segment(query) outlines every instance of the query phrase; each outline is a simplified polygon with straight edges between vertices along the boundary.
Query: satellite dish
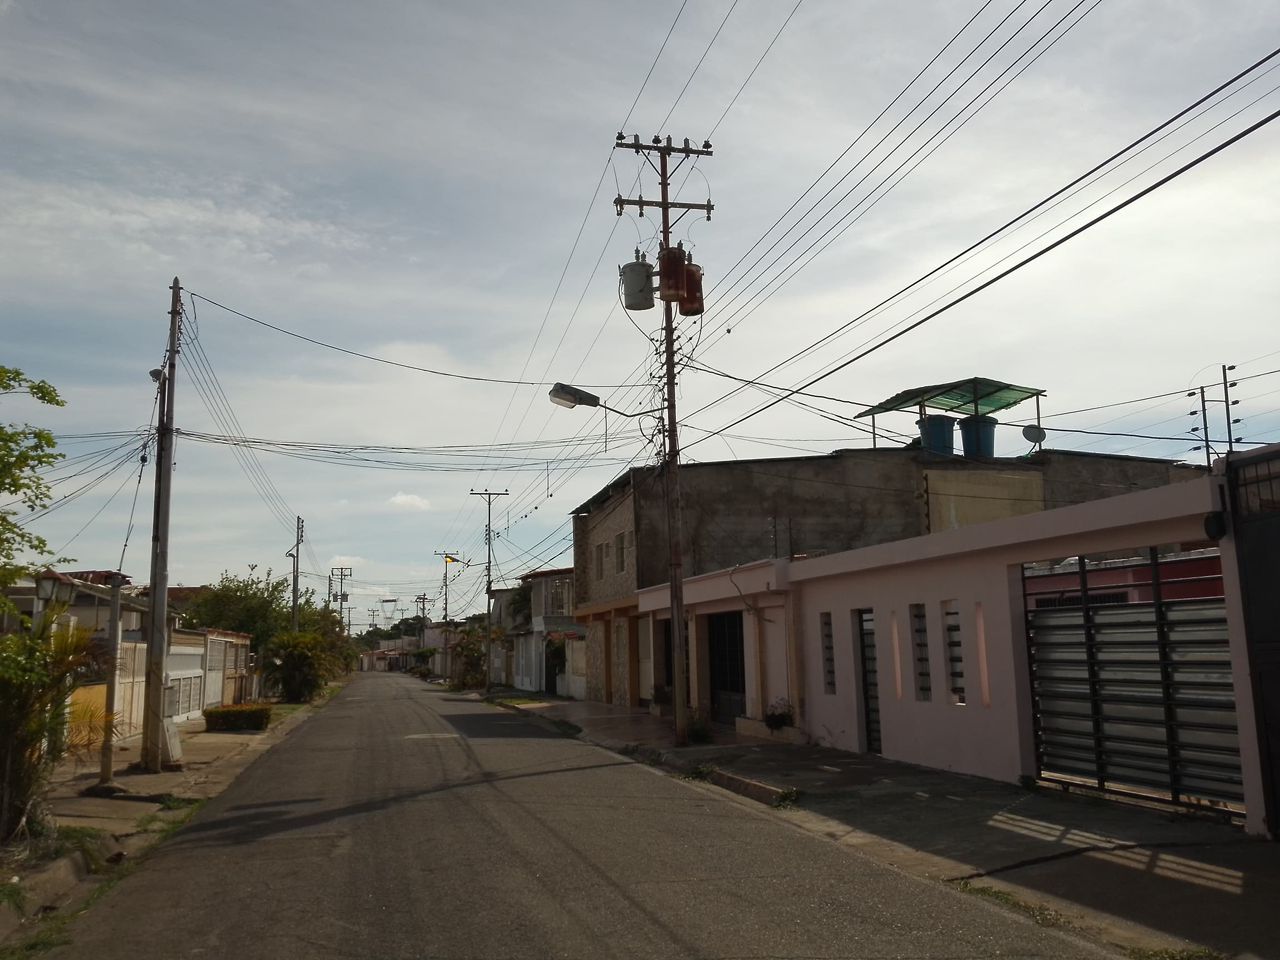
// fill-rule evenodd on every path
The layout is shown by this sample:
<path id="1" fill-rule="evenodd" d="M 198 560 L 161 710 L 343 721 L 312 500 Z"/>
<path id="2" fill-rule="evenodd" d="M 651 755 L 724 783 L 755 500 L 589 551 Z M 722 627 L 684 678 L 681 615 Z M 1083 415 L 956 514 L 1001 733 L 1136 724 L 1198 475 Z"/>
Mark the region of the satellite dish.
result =
<path id="1" fill-rule="evenodd" d="M 1037 444 L 1043 443 L 1047 436 L 1046 431 L 1038 425 L 1031 424 L 1023 427 L 1022 431 L 1022 435 L 1027 441 Z"/>

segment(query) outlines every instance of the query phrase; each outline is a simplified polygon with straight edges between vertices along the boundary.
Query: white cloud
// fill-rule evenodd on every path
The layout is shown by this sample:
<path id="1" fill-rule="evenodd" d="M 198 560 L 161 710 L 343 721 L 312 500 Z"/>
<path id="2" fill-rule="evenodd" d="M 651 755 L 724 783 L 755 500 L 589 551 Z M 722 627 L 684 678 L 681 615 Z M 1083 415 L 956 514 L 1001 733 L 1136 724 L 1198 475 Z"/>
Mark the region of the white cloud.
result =
<path id="1" fill-rule="evenodd" d="M 402 510 L 417 512 L 425 512 L 431 509 L 430 501 L 418 495 L 402 492 L 398 492 L 388 499 L 388 504 Z"/>

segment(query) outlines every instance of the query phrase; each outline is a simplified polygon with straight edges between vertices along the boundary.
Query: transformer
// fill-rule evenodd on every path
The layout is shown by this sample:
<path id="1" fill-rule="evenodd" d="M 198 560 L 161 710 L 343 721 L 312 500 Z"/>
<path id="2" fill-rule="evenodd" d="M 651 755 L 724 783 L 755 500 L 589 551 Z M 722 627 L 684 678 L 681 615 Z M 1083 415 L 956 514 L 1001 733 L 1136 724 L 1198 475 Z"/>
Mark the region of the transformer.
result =
<path id="1" fill-rule="evenodd" d="M 702 274 L 702 267 L 692 262 L 691 252 L 685 265 L 685 292 L 679 303 L 679 315 L 684 316 L 698 316 L 704 312 Z"/>
<path id="2" fill-rule="evenodd" d="M 653 265 L 647 262 L 644 254 L 637 248 L 634 261 L 622 265 L 619 269 L 621 280 L 623 305 L 629 310 L 644 310 L 651 309 L 655 306 L 653 286 Z"/>
<path id="3" fill-rule="evenodd" d="M 675 247 L 669 247 L 662 250 L 658 256 L 659 282 L 659 295 L 662 300 L 669 302 L 679 302 L 684 299 L 686 291 L 686 255 L 681 242 Z"/>

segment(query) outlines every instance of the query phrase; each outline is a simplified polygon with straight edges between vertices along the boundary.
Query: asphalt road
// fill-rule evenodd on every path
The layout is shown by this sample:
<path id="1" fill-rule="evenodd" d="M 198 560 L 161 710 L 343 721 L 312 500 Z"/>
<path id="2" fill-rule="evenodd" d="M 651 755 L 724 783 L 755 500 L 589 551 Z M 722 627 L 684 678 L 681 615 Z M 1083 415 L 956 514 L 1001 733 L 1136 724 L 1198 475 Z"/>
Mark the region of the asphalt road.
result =
<path id="1" fill-rule="evenodd" d="M 554 736 L 521 717 L 400 675 L 364 674 L 260 759 L 141 867 L 68 927 L 71 941 L 48 956 L 102 960 L 357 958 L 822 958 L 1099 957 L 1106 953 L 976 898 L 908 876 L 788 825 L 769 811 L 701 784 L 680 781 L 577 740 Z"/>

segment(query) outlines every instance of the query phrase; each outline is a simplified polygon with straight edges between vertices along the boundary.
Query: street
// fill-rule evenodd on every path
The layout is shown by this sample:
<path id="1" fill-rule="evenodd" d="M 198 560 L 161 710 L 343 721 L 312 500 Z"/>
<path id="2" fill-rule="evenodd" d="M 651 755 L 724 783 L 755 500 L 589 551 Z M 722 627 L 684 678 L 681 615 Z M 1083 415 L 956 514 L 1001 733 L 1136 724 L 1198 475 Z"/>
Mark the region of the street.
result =
<path id="1" fill-rule="evenodd" d="M 786 824 L 768 810 L 698 783 L 678 780 L 580 741 L 556 736 L 524 718 L 400 674 L 360 674 L 331 702 L 260 759 L 137 870 L 67 928 L 71 942 L 52 951 L 50 957 L 137 960 L 184 958 L 646 958 L 1097 957 L 1102 951 L 968 895 L 902 874 Z"/>

